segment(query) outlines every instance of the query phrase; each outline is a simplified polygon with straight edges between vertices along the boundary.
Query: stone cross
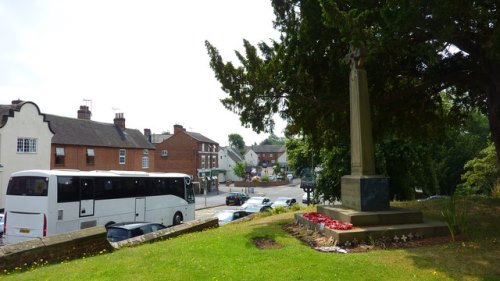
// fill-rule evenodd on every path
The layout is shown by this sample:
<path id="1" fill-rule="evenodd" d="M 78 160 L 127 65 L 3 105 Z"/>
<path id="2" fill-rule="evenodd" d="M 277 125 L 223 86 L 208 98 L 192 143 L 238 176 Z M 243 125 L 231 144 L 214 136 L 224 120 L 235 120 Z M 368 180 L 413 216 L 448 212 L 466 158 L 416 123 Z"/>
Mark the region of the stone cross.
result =
<path id="1" fill-rule="evenodd" d="M 346 57 L 351 67 L 350 76 L 350 123 L 351 145 L 351 174 L 342 177 L 341 186 L 341 196 L 343 207 L 360 211 L 380 211 L 389 209 L 389 179 L 381 175 L 375 175 L 375 159 L 372 135 L 371 118 L 368 90 L 367 75 L 364 66 L 364 59 L 367 51 L 363 48 L 351 48 L 350 52 Z"/>
<path id="2" fill-rule="evenodd" d="M 366 70 L 364 68 L 364 59 L 366 55 L 366 49 L 362 48 L 352 48 L 347 58 L 351 68 L 350 75 L 350 120 L 351 142 L 351 175 L 375 175 L 375 164 L 371 122 Z"/>

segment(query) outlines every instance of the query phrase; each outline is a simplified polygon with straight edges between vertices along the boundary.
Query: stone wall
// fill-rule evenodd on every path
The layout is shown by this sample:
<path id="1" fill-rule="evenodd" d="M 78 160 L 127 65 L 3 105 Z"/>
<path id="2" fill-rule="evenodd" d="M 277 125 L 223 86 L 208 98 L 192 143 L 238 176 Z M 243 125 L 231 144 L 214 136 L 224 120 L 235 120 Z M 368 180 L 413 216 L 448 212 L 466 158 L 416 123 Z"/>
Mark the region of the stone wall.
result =
<path id="1" fill-rule="evenodd" d="M 141 236 L 118 242 L 108 242 L 106 230 L 104 226 L 98 226 L 81 230 L 50 236 L 44 238 L 26 241 L 0 247 L 0 273 L 16 269 L 27 269 L 32 268 L 50 263 L 55 263 L 83 257 L 87 257 L 110 252 L 116 249 L 128 246 L 133 246 L 147 242 L 151 243 L 160 240 L 171 238 L 182 234 L 204 230 L 209 228 L 218 227 L 218 218 L 209 218 L 209 219 L 189 221 L 177 226 L 169 227 L 159 231 Z"/>
<path id="2" fill-rule="evenodd" d="M 17 268 L 25 269 L 49 263 L 55 263 L 85 256 L 90 256 L 109 251 L 113 249 L 107 240 L 106 235 L 106 230 L 104 226 L 98 226 L 77 231 L 54 235 L 39 239 L 25 241 L 18 243 L 0 247 L 0 272 Z"/>
<path id="3" fill-rule="evenodd" d="M 135 246 L 146 242 L 150 243 L 161 240 L 167 239 L 178 236 L 182 234 L 205 230 L 205 229 L 217 227 L 219 226 L 217 218 L 210 218 L 206 219 L 203 219 L 185 222 L 179 225 L 170 227 L 151 233 L 125 240 L 117 242 L 110 242 L 112 247 L 118 249 L 125 247 Z"/>
<path id="4" fill-rule="evenodd" d="M 286 181 L 279 181 L 261 182 L 241 181 L 235 181 L 233 182 L 235 187 L 269 187 L 286 185 L 290 182 Z"/>

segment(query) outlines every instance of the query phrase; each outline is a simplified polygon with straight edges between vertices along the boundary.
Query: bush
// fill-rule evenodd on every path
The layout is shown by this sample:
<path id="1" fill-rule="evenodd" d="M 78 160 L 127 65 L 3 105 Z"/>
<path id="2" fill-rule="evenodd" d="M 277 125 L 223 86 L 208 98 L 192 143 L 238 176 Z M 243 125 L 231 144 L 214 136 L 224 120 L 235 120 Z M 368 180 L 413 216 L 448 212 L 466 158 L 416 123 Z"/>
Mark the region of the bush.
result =
<path id="1" fill-rule="evenodd" d="M 283 206 L 278 206 L 276 207 L 272 210 L 273 214 L 279 214 L 287 212 L 287 209 Z"/>
<path id="2" fill-rule="evenodd" d="M 265 175 L 261 177 L 261 182 L 269 182 L 270 180 L 269 176 L 267 175 Z"/>

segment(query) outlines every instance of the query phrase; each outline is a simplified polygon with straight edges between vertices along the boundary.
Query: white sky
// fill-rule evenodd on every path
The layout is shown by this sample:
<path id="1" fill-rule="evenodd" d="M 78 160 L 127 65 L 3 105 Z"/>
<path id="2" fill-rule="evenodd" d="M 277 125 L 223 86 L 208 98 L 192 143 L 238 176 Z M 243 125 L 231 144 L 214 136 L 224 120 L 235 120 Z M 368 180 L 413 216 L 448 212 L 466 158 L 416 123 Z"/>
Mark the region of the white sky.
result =
<path id="1" fill-rule="evenodd" d="M 203 41 L 209 40 L 220 52 L 224 60 L 236 61 L 234 50 L 243 51 L 243 38 L 254 44 L 279 36 L 272 26 L 274 16 L 270 0 L 193 0 L 189 1 L 147 0 L 0 0 L 0 104 L 7 104 L 16 99 L 35 102 L 43 113 L 76 118 L 79 107 L 86 104 L 92 107 L 92 120 L 112 123 L 116 112 L 124 113 L 126 127 L 141 130 L 149 127 L 153 133 L 173 132 L 173 124 L 181 124 L 189 131 L 198 132 L 222 145 L 227 145 L 228 134 L 235 133 L 241 134 L 247 145 L 258 143 L 267 138 L 267 134 L 258 134 L 241 126 L 239 116 L 225 109 L 219 100 L 225 96 L 209 65 L 209 58 Z M 277 120 L 276 135 L 283 136 L 284 121 Z"/>

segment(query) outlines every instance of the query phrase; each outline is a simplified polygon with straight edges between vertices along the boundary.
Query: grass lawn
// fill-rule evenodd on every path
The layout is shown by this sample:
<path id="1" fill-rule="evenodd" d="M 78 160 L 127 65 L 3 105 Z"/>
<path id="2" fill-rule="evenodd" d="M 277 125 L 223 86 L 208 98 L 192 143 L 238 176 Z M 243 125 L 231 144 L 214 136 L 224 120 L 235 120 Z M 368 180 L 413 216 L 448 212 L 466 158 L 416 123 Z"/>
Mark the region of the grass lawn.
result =
<path id="1" fill-rule="evenodd" d="M 395 250 L 381 250 L 364 253 L 341 254 L 333 253 L 322 253 L 312 249 L 283 230 L 282 225 L 293 221 L 293 212 L 264 217 L 258 217 L 246 222 L 231 224 L 219 228 L 181 236 L 170 240 L 123 249 L 95 256 L 63 263 L 40 266 L 26 271 L 0 274 L 0 280 L 258 280 L 500 280 L 500 199 L 471 199 L 459 203 L 459 207 L 467 209 L 468 226 L 465 231 L 467 237 L 464 241 L 432 246 Z M 443 201 L 393 203 L 394 206 L 421 209 L 426 217 L 439 219 Z M 252 243 L 253 237 L 270 237 L 283 246 L 283 248 L 260 250 Z"/>

